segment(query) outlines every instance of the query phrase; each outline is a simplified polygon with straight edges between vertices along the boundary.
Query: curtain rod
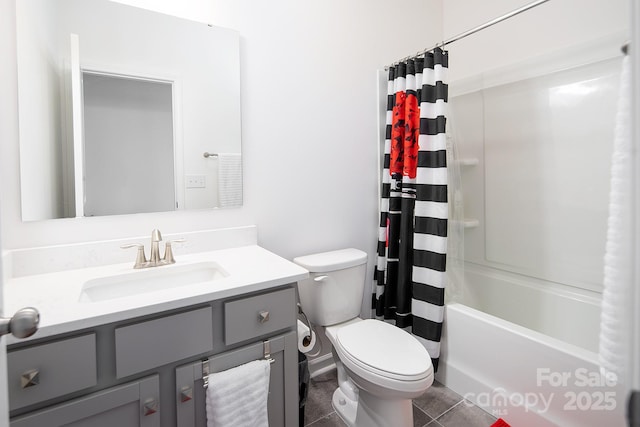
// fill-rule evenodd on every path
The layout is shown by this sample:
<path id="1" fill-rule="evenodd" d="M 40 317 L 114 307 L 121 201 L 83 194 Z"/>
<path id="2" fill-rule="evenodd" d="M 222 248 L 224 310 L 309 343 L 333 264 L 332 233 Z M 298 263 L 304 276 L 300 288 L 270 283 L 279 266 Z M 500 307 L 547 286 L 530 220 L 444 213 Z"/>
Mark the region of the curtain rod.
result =
<path id="1" fill-rule="evenodd" d="M 396 65 L 407 60 L 419 57 L 439 47 L 443 47 L 449 44 L 469 36 L 519 14 L 540 5 L 549 1 L 550 0 L 537 0 L 522 7 L 478 26 L 472 29 L 457 35 L 447 40 L 437 44 L 431 48 L 422 50 L 414 55 L 411 55 L 394 62 L 391 66 Z M 390 66 L 384 68 L 388 69 Z"/>

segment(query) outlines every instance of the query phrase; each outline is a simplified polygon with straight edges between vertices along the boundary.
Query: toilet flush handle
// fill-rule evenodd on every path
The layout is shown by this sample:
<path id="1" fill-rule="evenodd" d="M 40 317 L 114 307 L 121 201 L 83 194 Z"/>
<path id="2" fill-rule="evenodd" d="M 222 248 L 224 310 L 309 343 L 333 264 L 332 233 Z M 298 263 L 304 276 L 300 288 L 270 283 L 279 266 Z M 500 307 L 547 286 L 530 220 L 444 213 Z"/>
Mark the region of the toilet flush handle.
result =
<path id="1" fill-rule="evenodd" d="M 312 279 L 316 282 L 323 282 L 327 280 L 328 278 L 328 276 L 326 275 L 319 275 L 321 276 L 317 276 Z"/>

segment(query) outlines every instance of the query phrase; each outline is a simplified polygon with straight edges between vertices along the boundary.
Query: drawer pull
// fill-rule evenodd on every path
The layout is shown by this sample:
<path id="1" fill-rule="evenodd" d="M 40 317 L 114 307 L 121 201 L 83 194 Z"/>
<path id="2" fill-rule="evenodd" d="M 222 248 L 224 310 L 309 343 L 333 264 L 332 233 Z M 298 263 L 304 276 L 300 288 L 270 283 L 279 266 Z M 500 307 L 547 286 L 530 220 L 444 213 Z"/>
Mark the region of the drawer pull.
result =
<path id="1" fill-rule="evenodd" d="M 264 323 L 268 321 L 269 319 L 269 311 L 260 311 L 259 314 L 259 319 L 260 323 Z"/>
<path id="2" fill-rule="evenodd" d="M 181 388 L 180 395 L 180 400 L 182 403 L 187 402 L 193 399 L 193 389 L 190 387 L 186 386 Z"/>
<path id="3" fill-rule="evenodd" d="M 39 372 L 37 369 L 33 369 L 25 372 L 21 375 L 21 386 L 23 389 L 35 386 L 39 384 Z"/>
<path id="4" fill-rule="evenodd" d="M 144 416 L 148 416 L 154 414 L 158 412 L 158 403 L 156 399 L 149 399 L 145 401 L 143 409 L 144 409 Z"/>

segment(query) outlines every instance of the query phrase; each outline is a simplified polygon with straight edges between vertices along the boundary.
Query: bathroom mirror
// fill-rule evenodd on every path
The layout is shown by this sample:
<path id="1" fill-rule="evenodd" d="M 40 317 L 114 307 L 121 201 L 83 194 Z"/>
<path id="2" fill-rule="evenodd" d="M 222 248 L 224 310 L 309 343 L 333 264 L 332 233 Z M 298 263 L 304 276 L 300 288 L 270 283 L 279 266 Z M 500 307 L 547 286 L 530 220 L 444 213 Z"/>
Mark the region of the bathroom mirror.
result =
<path id="1" fill-rule="evenodd" d="M 16 9 L 22 220 L 28 221 L 58 218 L 238 206 L 242 203 L 239 66 L 239 37 L 237 32 L 105 0 L 16 0 Z"/>

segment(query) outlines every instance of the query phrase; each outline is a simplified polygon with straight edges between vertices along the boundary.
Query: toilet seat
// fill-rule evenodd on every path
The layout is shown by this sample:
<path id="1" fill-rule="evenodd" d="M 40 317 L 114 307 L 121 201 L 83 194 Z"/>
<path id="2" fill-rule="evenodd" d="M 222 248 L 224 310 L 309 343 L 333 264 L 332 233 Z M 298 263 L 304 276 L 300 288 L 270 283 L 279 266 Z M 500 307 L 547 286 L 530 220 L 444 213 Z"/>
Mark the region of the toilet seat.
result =
<path id="1" fill-rule="evenodd" d="M 426 350 L 417 339 L 403 330 L 382 321 L 370 319 L 364 320 L 359 320 L 340 327 L 332 327 L 328 334 L 343 362 L 348 369 L 359 376 L 371 382 L 382 386 L 399 390 L 407 388 L 421 387 L 425 383 L 431 384 L 433 377 L 433 369 L 430 356 Z"/>

